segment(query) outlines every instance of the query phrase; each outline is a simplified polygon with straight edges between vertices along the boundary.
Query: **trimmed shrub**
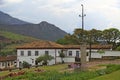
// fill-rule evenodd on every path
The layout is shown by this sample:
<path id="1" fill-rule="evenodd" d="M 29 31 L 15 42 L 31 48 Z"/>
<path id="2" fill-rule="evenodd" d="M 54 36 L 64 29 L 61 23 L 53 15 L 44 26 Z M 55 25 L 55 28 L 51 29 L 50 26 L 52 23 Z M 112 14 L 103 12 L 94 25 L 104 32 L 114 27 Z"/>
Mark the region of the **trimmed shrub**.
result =
<path id="1" fill-rule="evenodd" d="M 23 68 L 30 68 L 31 65 L 27 62 L 25 61 L 23 61 Z"/>

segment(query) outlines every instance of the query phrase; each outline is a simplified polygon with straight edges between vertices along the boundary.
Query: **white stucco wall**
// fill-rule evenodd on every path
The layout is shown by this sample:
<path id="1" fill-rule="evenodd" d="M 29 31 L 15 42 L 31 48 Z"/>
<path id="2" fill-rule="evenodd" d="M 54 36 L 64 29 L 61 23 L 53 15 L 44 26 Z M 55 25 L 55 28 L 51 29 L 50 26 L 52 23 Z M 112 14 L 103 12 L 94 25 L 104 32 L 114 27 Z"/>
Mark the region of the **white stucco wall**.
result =
<path id="1" fill-rule="evenodd" d="M 57 55 L 59 54 L 57 53 L 59 50 L 54 51 L 56 50 L 54 49 L 20 49 L 18 50 L 17 51 L 17 67 L 19 67 L 19 63 L 21 60 L 21 62 L 25 61 L 32 65 L 32 66 L 36 64 L 35 63 L 36 58 L 38 58 L 40 56 L 45 54 L 45 51 L 49 51 L 49 55 L 53 56 L 54 58 L 53 60 L 49 61 L 49 65 L 55 64 L 55 53 L 55 51 Z M 36 55 L 35 57 L 35 51 L 38 51 L 39 52 L 37 57 Z M 24 56 L 21 56 L 21 51 L 24 51 Z M 28 56 L 28 51 L 31 51 L 31 56 Z M 32 60 L 33 58 L 33 62 L 32 64 Z"/>
<path id="2" fill-rule="evenodd" d="M 45 51 L 49 51 L 49 55 L 53 56 L 54 58 L 53 60 L 49 61 L 48 65 L 49 64 L 50 65 L 55 64 L 55 54 L 56 52 L 56 57 L 57 55 L 56 60 L 57 63 L 61 62 L 61 58 L 59 56 L 59 51 L 61 51 L 61 49 L 18 49 L 17 52 L 17 67 L 19 67 L 19 62 L 21 62 L 25 61 L 32 65 L 33 67 L 35 64 L 36 57 L 37 58 L 40 56 L 45 54 Z M 64 62 L 75 62 L 76 51 L 79 51 L 79 54 L 80 52 L 80 49 L 66 49 L 64 52 L 66 55 L 65 59 L 64 57 Z M 35 56 L 35 51 L 38 51 L 39 53 L 39 55 L 37 56 Z M 24 56 L 21 56 L 21 51 L 24 51 Z M 31 56 L 28 56 L 28 51 L 31 51 Z M 69 56 L 69 51 L 72 51 L 72 56 Z M 89 61 L 89 57 L 87 56 L 86 60 Z M 80 58 L 80 54 L 79 55 Z M 33 58 L 33 62 L 32 60 Z"/>
<path id="3" fill-rule="evenodd" d="M 106 52 L 101 54 L 96 52 L 97 53 L 91 53 L 91 58 L 102 58 L 102 56 L 120 56 L 120 51 L 104 51 Z"/>
<path id="4" fill-rule="evenodd" d="M 103 56 L 120 56 L 120 51 L 105 51 L 105 55 L 104 53 Z"/>
<path id="5" fill-rule="evenodd" d="M 55 64 L 55 59 L 56 59 L 56 63 L 57 63 L 61 62 L 61 58 L 59 56 L 59 51 L 61 51 L 61 49 L 18 49 L 17 52 L 17 67 L 19 67 L 19 63 L 21 60 L 21 62 L 25 61 L 32 65 L 33 67 L 35 64 L 36 57 L 37 58 L 40 56 L 45 54 L 45 51 L 49 51 L 49 55 L 53 56 L 55 58 L 53 60 L 49 61 L 48 65 L 49 64 L 50 65 Z M 65 50 L 64 51 L 64 52 L 66 55 L 65 59 L 64 57 L 64 62 L 75 62 L 76 52 L 77 51 L 79 51 L 80 54 L 80 49 L 67 49 Z M 102 56 L 120 56 L 120 51 L 104 51 L 106 52 L 102 54 L 98 53 L 97 54 L 97 50 L 92 50 L 93 52 L 91 54 L 91 58 L 102 58 Z M 38 56 L 35 56 L 35 51 L 38 51 L 39 52 Z M 23 52 L 24 50 L 24 56 L 22 56 L 20 55 L 22 50 Z M 28 51 L 31 51 L 31 56 L 28 56 Z M 69 56 L 69 51 L 72 51 L 72 56 Z M 86 61 L 89 61 L 89 56 L 87 56 L 86 59 Z M 86 50 L 86 52 L 89 52 L 89 50 Z M 81 56 L 79 53 L 79 58 Z M 33 58 L 33 62 L 32 64 L 32 60 Z M 56 58 L 55 57 L 56 54 Z"/>
<path id="6" fill-rule="evenodd" d="M 64 62 L 70 63 L 71 62 L 75 62 L 76 52 L 77 51 L 79 51 L 79 57 L 81 57 L 81 54 L 80 49 L 68 49 L 63 52 L 66 54 L 66 57 L 62 59 L 64 59 Z M 57 58 L 57 62 L 60 63 L 61 61 L 61 59 L 58 54 Z M 72 51 L 72 56 L 69 56 L 69 51 Z M 86 61 L 89 61 L 89 56 L 87 56 L 86 59 Z M 89 50 L 85 51 L 88 52 L 88 51 Z"/>

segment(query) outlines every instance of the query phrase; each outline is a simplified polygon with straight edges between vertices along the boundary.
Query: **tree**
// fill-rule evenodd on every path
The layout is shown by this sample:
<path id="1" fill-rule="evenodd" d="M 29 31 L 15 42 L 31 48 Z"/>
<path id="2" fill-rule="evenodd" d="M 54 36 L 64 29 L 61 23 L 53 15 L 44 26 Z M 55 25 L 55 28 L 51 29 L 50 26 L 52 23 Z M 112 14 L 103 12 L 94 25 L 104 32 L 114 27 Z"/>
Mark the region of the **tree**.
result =
<path id="1" fill-rule="evenodd" d="M 74 38 L 77 43 L 78 44 L 79 44 L 83 41 L 87 41 L 88 39 L 88 31 L 86 30 L 79 29 L 75 29 L 73 34 Z"/>
<path id="2" fill-rule="evenodd" d="M 24 61 L 23 61 L 22 65 L 23 63 L 23 68 L 30 68 L 30 66 L 31 66 L 28 62 Z"/>
<path id="3" fill-rule="evenodd" d="M 47 62 L 51 60 L 55 58 L 54 57 L 50 55 L 46 54 L 41 56 L 40 55 L 37 59 L 36 57 L 36 62 L 39 63 L 43 62 L 42 63 L 43 65 L 47 65 L 49 63 Z"/>
<path id="4" fill-rule="evenodd" d="M 105 29 L 103 32 L 103 36 L 105 41 L 106 40 L 108 44 L 112 44 L 113 45 L 113 49 L 115 49 L 117 46 L 116 47 L 117 43 L 116 43 L 120 38 L 120 31 L 118 29 L 114 28 L 109 28 L 111 29 Z"/>
<path id="5" fill-rule="evenodd" d="M 69 34 L 67 35 L 63 38 L 59 40 L 58 39 L 58 43 L 63 44 L 75 44 L 76 45 L 77 44 L 78 45 L 83 41 L 81 40 L 86 41 L 84 42 L 91 44 L 89 43 L 94 44 L 112 44 L 113 45 L 113 49 L 115 49 L 118 45 L 119 47 L 120 43 L 118 43 L 116 42 L 119 41 L 120 42 L 120 31 L 118 29 L 114 28 L 106 29 L 102 31 L 102 30 L 93 29 L 91 30 L 85 30 L 81 31 L 83 30 L 79 28 L 77 29 L 75 29 L 73 34 Z"/>
<path id="6" fill-rule="evenodd" d="M 98 44 L 100 39 L 102 39 L 102 31 L 94 29 L 90 30 L 83 30 L 80 28 L 76 29 L 75 29 L 73 34 L 69 34 L 64 37 L 64 38 L 57 40 L 57 43 L 62 44 L 76 44 L 74 45 L 78 44 L 77 45 L 81 43 L 83 41 L 88 42 L 86 43 L 90 43 L 91 42 L 90 39 L 91 37 L 92 42 L 92 43 L 97 44 Z"/>
<path id="7" fill-rule="evenodd" d="M 59 57 L 61 57 L 61 62 L 64 63 L 63 57 L 64 59 L 65 55 L 66 54 L 64 54 L 62 49 L 59 53 Z"/>
<path id="8" fill-rule="evenodd" d="M 89 38 L 90 36 L 91 40 L 90 42 L 93 44 L 95 44 L 99 43 L 99 40 L 102 40 L 102 31 L 100 30 L 93 29 L 89 31 L 89 35 L 90 33 Z"/>

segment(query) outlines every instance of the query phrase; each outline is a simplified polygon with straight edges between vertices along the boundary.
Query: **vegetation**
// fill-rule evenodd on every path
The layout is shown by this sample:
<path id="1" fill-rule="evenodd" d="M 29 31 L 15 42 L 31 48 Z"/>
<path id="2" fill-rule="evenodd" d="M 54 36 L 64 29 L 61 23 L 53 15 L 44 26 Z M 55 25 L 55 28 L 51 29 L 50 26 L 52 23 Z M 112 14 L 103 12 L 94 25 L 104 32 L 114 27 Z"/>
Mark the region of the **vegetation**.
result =
<path id="1" fill-rule="evenodd" d="M 103 54 L 105 53 L 105 51 L 101 49 L 97 51 L 98 53 Z"/>
<path id="2" fill-rule="evenodd" d="M 23 61 L 23 68 L 30 68 L 31 65 L 27 62 Z"/>
<path id="3" fill-rule="evenodd" d="M 118 51 L 120 51 L 120 46 L 119 46 L 115 49 Z"/>
<path id="4" fill-rule="evenodd" d="M 113 73 L 102 76 L 92 79 L 90 80 L 120 80 L 120 76 L 119 76 L 120 74 L 120 70 L 114 72 Z"/>
<path id="5" fill-rule="evenodd" d="M 68 69 L 66 69 L 66 67 L 68 65 L 63 64 L 61 65 L 45 66 L 44 66 L 40 68 L 41 70 L 44 69 L 44 72 L 37 72 L 33 71 L 37 68 L 33 69 L 32 68 L 30 69 L 25 69 L 23 70 L 27 72 L 24 74 L 24 75 L 16 77 L 7 78 L 6 80 L 88 80 L 93 79 L 100 76 L 104 75 L 109 74 L 115 71 L 120 70 L 120 65 L 108 65 L 106 69 L 99 70 L 95 71 L 83 71 L 85 72 L 81 71 L 82 72 L 78 71 L 73 72 L 67 71 L 63 71 Z M 99 79 L 94 79 L 97 80 Z M 114 78 L 113 80 L 115 80 Z"/>
<path id="6" fill-rule="evenodd" d="M 10 32 L 6 31 L 0 30 L 0 39 L 1 37 L 0 46 L 0 55 L 5 56 L 6 55 L 17 54 L 15 53 L 16 51 L 15 52 L 16 46 L 22 45 L 22 44 L 36 40 L 37 40 L 37 39 L 30 37 L 24 36 Z"/>
<path id="7" fill-rule="evenodd" d="M 83 40 L 87 42 L 89 45 L 89 43 L 94 44 L 109 44 L 113 45 L 113 49 L 116 49 L 120 44 L 120 43 L 117 43 L 117 42 L 120 38 L 119 34 L 120 36 L 120 31 L 118 29 L 114 28 L 109 28 L 111 29 L 106 29 L 102 31 L 103 30 L 98 30 L 94 29 L 90 30 L 86 30 L 82 31 L 82 29 L 75 29 L 73 34 L 69 34 L 67 35 L 63 38 L 56 41 L 57 43 L 64 44 L 81 44 L 79 43 Z"/>
<path id="8" fill-rule="evenodd" d="M 64 59 L 65 55 L 63 52 L 63 49 L 60 53 L 59 51 L 59 57 L 61 57 L 61 62 L 64 63 L 63 57 Z"/>
<path id="9" fill-rule="evenodd" d="M 39 56 L 36 60 L 37 63 L 41 63 L 42 61 L 42 65 L 47 65 L 48 63 L 48 61 L 52 60 L 54 57 L 50 55 L 46 54 L 45 55 Z"/>

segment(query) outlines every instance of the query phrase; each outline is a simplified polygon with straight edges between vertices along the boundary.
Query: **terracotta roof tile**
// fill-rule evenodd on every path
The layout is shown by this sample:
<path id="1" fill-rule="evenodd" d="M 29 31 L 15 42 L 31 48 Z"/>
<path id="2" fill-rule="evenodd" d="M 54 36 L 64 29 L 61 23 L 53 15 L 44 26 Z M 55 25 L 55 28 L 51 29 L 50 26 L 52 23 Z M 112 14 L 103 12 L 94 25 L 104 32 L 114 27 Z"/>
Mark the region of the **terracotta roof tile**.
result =
<path id="1" fill-rule="evenodd" d="M 17 56 L 0 56 L 0 62 L 7 61 L 13 61 L 17 59 Z"/>
<path id="2" fill-rule="evenodd" d="M 80 45 L 61 45 L 54 42 L 48 41 L 33 41 L 35 42 L 28 43 L 21 46 L 17 47 L 17 49 L 80 49 Z M 112 45 L 92 45 L 91 49 L 92 48 L 93 49 L 111 49 L 112 47 Z M 87 46 L 88 50 L 90 47 L 89 46 L 88 44 Z"/>
<path id="3" fill-rule="evenodd" d="M 48 41 L 36 41 L 29 43 L 25 44 L 22 46 L 17 47 L 17 49 L 50 49 L 63 48 L 63 45 L 58 44 L 54 42 Z"/>
<path id="4" fill-rule="evenodd" d="M 93 50 L 94 49 L 112 49 L 112 45 L 92 45 L 91 47 Z M 80 49 L 80 45 L 64 45 L 64 48 L 67 49 Z M 89 49 L 90 47 L 89 45 L 87 45 L 87 49 Z"/>

